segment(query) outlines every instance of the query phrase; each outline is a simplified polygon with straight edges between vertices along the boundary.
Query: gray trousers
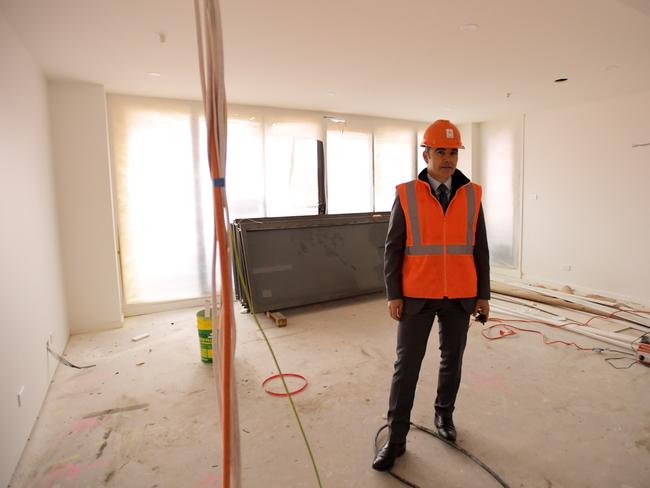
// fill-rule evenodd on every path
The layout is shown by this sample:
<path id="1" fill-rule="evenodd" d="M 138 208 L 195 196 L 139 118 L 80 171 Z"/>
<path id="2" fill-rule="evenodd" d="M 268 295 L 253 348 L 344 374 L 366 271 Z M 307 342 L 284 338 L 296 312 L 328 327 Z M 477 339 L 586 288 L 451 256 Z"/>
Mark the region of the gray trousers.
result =
<path id="1" fill-rule="evenodd" d="M 439 322 L 439 348 L 441 352 L 435 412 L 444 417 L 450 417 L 453 412 L 458 390 L 460 385 L 463 355 L 465 349 L 470 316 L 475 301 L 471 299 L 413 299 L 405 298 L 402 316 L 397 329 L 397 359 L 394 365 L 394 372 L 392 380 L 387 418 L 390 429 L 390 441 L 394 443 L 404 443 L 410 427 L 410 415 L 414 400 L 421 364 L 424 357 L 430 332 L 436 315 Z"/>

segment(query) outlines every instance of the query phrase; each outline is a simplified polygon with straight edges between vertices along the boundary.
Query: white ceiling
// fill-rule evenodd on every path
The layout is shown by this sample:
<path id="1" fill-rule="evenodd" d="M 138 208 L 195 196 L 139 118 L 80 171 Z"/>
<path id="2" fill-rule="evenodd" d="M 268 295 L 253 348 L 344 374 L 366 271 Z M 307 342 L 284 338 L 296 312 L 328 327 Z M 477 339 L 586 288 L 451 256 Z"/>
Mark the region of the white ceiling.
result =
<path id="1" fill-rule="evenodd" d="M 375 115 L 426 121 L 445 117 L 461 122 L 487 120 L 511 113 L 519 113 L 650 89 L 650 0 L 324 0 L 222 0 L 227 98 L 230 102 Z M 48 77 L 98 82 L 113 92 L 196 99 L 200 97 L 193 0 L 0 0 L 0 9 Z M 466 32 L 460 28 L 466 24 L 479 24 L 478 31 Z M 570 79 L 564 84 L 553 83 L 559 77 Z M 161 44 L 158 33 L 164 32 L 167 40 Z M 148 72 L 160 72 L 160 78 L 151 77 Z"/>

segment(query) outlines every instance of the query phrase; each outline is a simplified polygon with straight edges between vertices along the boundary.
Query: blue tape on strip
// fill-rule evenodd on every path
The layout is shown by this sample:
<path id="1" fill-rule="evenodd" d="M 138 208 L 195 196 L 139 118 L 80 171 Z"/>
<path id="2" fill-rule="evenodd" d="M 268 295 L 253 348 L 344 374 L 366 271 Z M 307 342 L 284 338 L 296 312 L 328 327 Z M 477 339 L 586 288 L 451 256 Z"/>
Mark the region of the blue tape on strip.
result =
<path id="1" fill-rule="evenodd" d="M 225 187 L 225 178 L 217 178 L 213 179 L 213 186 L 216 187 Z"/>

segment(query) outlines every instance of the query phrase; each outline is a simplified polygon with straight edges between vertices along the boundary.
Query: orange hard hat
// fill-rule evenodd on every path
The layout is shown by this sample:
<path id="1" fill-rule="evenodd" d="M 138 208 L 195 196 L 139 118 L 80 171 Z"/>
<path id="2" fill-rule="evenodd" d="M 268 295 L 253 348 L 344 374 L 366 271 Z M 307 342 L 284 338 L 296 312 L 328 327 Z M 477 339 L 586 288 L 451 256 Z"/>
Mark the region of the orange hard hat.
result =
<path id="1" fill-rule="evenodd" d="M 452 123 L 448 120 L 436 120 L 425 130 L 422 142 L 420 146 L 422 147 L 439 148 L 465 148 L 462 143 L 459 129 Z"/>

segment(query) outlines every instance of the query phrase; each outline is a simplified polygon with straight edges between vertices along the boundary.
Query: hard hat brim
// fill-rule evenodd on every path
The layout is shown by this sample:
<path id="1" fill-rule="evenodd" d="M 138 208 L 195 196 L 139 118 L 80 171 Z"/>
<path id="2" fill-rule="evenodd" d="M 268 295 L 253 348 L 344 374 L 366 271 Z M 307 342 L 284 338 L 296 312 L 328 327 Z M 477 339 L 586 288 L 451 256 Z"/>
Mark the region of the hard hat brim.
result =
<path id="1" fill-rule="evenodd" d="M 436 146 L 439 147 L 446 148 L 450 148 L 465 149 L 465 146 L 463 145 L 459 146 Z M 427 146 L 426 144 L 420 144 L 420 147 L 426 148 L 431 146 Z M 431 147 L 432 149 L 436 149 L 432 147 Z"/>

